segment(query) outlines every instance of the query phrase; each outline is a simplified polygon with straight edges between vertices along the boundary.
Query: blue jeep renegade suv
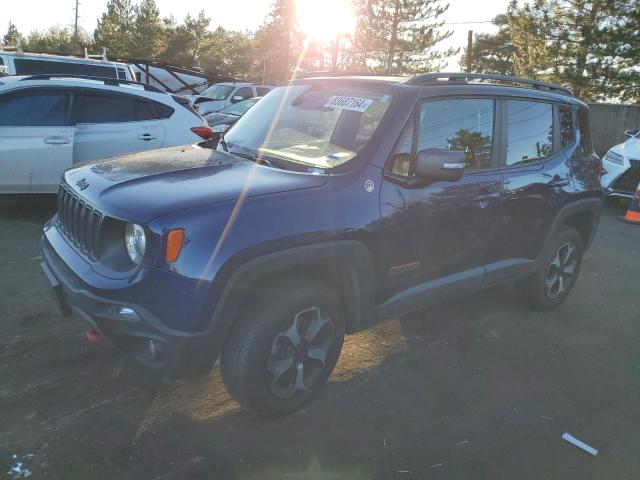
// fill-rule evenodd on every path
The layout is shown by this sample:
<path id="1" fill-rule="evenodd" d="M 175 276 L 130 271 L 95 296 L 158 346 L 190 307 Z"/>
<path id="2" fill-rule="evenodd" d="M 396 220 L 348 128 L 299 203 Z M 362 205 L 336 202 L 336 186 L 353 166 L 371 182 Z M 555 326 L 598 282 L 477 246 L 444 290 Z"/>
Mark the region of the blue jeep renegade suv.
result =
<path id="1" fill-rule="evenodd" d="M 586 105 L 561 86 L 510 77 L 476 74 L 423 74 L 408 78 L 352 76 L 301 77 L 271 91 L 226 133 L 214 151 L 197 145 L 151 151 L 82 164 L 65 172 L 59 188 L 57 215 L 46 224 L 43 237 L 44 269 L 64 312 L 76 312 L 96 334 L 155 370 L 175 373 L 208 370 L 219 356 L 225 386 L 237 401 L 262 414 L 287 413 L 307 403 L 326 382 L 339 356 L 345 333 L 501 283 L 515 281 L 531 307 L 541 310 L 555 307 L 567 297 L 578 276 L 583 254 L 595 235 L 601 208 L 600 161 L 593 152 Z"/>

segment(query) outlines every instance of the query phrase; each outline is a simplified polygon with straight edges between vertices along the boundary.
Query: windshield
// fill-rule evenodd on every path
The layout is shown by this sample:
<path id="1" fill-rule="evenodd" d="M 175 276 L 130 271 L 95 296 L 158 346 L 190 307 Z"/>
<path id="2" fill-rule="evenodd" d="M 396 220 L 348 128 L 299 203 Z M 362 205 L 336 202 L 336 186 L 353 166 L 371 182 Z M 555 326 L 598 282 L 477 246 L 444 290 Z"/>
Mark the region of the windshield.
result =
<path id="1" fill-rule="evenodd" d="M 392 95 L 385 89 L 342 85 L 313 83 L 292 85 L 275 89 L 240 119 L 224 138 L 225 142 L 222 147 L 233 153 L 269 159 L 279 159 L 319 168 L 328 169 L 344 164 L 355 157 L 357 153 L 370 139 L 387 109 Z"/>
<path id="2" fill-rule="evenodd" d="M 219 113 L 230 115 L 241 116 L 260 99 L 248 99 L 235 104 L 233 104 L 219 111 Z"/>
<path id="3" fill-rule="evenodd" d="M 201 95 L 208 97 L 214 100 L 223 100 L 227 98 L 230 94 L 233 91 L 234 87 L 229 85 L 213 85 L 202 92 Z"/>

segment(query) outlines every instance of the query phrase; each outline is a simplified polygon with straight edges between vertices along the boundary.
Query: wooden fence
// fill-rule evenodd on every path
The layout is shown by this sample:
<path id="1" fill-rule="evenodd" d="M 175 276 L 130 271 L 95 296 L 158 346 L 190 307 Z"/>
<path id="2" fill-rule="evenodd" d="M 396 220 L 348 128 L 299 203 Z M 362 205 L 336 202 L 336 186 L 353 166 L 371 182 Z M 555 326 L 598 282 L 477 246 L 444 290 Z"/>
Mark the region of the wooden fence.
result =
<path id="1" fill-rule="evenodd" d="M 593 137 L 594 148 L 597 154 L 602 157 L 613 146 L 623 142 L 628 138 L 623 135 L 625 130 L 640 128 L 640 106 L 614 104 L 590 103 L 590 120 Z"/>

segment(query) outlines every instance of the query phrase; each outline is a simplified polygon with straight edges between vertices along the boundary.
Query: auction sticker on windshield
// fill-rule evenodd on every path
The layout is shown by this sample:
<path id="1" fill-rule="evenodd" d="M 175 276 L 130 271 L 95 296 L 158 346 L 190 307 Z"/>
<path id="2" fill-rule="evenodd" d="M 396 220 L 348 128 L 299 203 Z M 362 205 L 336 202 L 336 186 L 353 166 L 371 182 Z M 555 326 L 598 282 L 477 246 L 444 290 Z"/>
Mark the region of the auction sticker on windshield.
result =
<path id="1" fill-rule="evenodd" d="M 345 110 L 360 112 L 364 112 L 373 102 L 373 100 L 364 98 L 353 97 L 345 96 L 331 96 L 328 100 L 324 107 L 335 108 L 339 108 Z"/>

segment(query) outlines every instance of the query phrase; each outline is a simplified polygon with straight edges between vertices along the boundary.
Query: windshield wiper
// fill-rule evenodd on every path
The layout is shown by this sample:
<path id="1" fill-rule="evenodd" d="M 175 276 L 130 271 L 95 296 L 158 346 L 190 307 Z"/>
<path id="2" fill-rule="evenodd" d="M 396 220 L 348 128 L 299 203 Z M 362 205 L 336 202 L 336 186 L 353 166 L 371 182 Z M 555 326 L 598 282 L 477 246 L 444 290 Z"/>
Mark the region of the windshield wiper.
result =
<path id="1" fill-rule="evenodd" d="M 225 152 L 229 153 L 228 147 L 225 140 L 224 139 L 224 135 L 221 135 L 219 141 L 220 144 L 223 148 Z"/>
<path id="2" fill-rule="evenodd" d="M 262 156 L 258 158 L 259 157 L 249 154 L 242 153 L 234 151 L 229 153 L 233 155 L 250 160 L 256 163 L 264 164 L 271 167 L 279 169 L 284 169 L 284 166 L 278 165 L 267 159 Z"/>

